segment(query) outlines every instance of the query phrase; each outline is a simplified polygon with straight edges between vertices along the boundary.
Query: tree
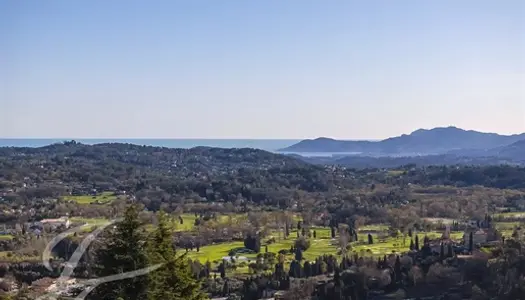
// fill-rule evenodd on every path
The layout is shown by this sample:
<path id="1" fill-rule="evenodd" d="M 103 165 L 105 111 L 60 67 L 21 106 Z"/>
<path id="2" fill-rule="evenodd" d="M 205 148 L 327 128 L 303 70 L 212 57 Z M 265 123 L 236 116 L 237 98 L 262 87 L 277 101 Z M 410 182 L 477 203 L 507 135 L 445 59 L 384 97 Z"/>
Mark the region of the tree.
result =
<path id="1" fill-rule="evenodd" d="M 310 246 L 310 242 L 307 238 L 303 237 L 301 237 L 297 239 L 294 244 L 294 249 L 300 248 L 302 251 L 306 251 Z"/>
<path id="2" fill-rule="evenodd" d="M 260 239 L 258 235 L 256 235 L 248 234 L 246 238 L 244 240 L 244 244 L 246 248 L 254 251 L 259 254 L 261 245 L 260 243 Z"/>
<path id="3" fill-rule="evenodd" d="M 415 244 L 414 246 L 414 242 L 411 238 L 410 243 L 409 249 L 411 250 L 414 250 Z"/>
<path id="4" fill-rule="evenodd" d="M 133 271 L 147 267 L 147 260 L 145 248 L 145 238 L 141 229 L 140 231 L 141 224 L 138 217 L 138 208 L 134 205 L 128 207 L 124 215 L 124 219 L 116 225 L 116 228 L 108 234 L 102 242 L 102 247 L 96 252 L 96 261 L 95 272 L 98 277 L 112 276 L 121 273 Z M 148 279 L 143 276 L 127 279 L 106 283 L 99 286 L 95 289 L 94 294 L 96 299 L 116 299 L 120 297 L 127 299 L 144 299 Z"/>
<path id="5" fill-rule="evenodd" d="M 224 279 L 226 276 L 226 262 L 224 259 L 223 261 L 218 267 L 218 269 L 220 273 L 220 277 Z"/>
<path id="6" fill-rule="evenodd" d="M 313 233 L 313 238 L 316 239 L 317 237 L 316 230 L 314 230 Z"/>
<path id="7" fill-rule="evenodd" d="M 473 232 L 470 232 L 469 237 L 469 242 L 468 246 L 469 244 L 468 248 L 470 253 L 471 252 L 473 251 Z"/>
<path id="8" fill-rule="evenodd" d="M 299 262 L 303 259 L 303 253 L 302 249 L 298 247 L 298 248 L 295 249 L 295 260 Z"/>
<path id="9" fill-rule="evenodd" d="M 172 235 L 173 234 L 169 227 L 165 213 L 161 211 L 158 215 L 158 227 L 148 241 L 148 259 L 151 266 L 162 264 L 160 268 L 148 274 L 148 288 L 147 292 L 148 300 L 177 300 L 181 299 L 196 300 L 204 299 L 204 295 L 200 290 L 200 283 L 193 279 L 190 270 L 189 265 L 184 255 L 177 257 L 176 252 L 173 246 Z"/>
<path id="10" fill-rule="evenodd" d="M 334 227 L 331 227 L 331 237 L 332 239 L 335 238 L 336 234 L 335 229 Z"/>
<path id="11" fill-rule="evenodd" d="M 229 284 L 227 278 L 224 282 L 222 293 L 222 296 L 225 297 L 229 295 L 230 293 L 230 289 Z"/>
<path id="12" fill-rule="evenodd" d="M 419 244 L 419 239 L 417 234 L 415 237 L 415 246 L 414 244 L 415 248 L 413 248 L 417 251 L 421 250 L 420 249 Z"/>
<path id="13" fill-rule="evenodd" d="M 447 257 L 453 257 L 454 255 L 454 251 L 451 243 L 450 242 L 447 246 L 448 249 L 446 250 L 448 250 Z"/>
<path id="14" fill-rule="evenodd" d="M 401 266 L 400 257 L 398 256 L 396 256 L 396 259 L 394 265 L 394 273 L 396 278 L 395 279 L 396 282 L 400 282 L 401 280 L 402 274 L 401 270 Z"/>
<path id="15" fill-rule="evenodd" d="M 373 238 L 371 234 L 368 234 L 368 244 L 373 244 Z"/>

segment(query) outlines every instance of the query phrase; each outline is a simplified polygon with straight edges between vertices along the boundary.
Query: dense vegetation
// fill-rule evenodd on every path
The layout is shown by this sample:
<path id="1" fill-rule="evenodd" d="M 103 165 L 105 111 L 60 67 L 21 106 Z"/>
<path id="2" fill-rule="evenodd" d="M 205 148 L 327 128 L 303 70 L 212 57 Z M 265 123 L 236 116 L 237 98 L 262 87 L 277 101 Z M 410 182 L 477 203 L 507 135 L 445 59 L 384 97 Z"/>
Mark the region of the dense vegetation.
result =
<path id="1" fill-rule="evenodd" d="M 14 298 L 37 293 L 46 279 L 55 279 L 88 233 L 114 217 L 125 217 L 116 227 L 105 230 L 103 238 L 89 247 L 73 274 L 79 280 L 131 271 L 159 263 L 166 266 L 145 276 L 101 285 L 90 294 L 93 299 L 153 299 L 201 299 L 208 296 L 227 296 L 233 299 L 258 299 L 277 289 L 285 299 L 309 299 L 313 295 L 319 299 L 373 299 L 375 293 L 420 297 L 436 291 L 482 299 L 515 299 L 521 290 L 522 233 L 520 225 L 524 218 L 519 212 L 525 209 L 525 168 L 506 165 L 480 166 L 431 166 L 403 165 L 390 169 L 369 168 L 355 169 L 329 165 L 314 165 L 295 158 L 253 149 L 224 149 L 201 147 L 190 149 L 173 149 L 122 144 L 83 145 L 73 141 L 40 148 L 0 148 L 0 221 L 5 228 L 0 240 L 0 276 L 17 287 L 4 287 Z M 53 248 L 52 270 L 45 269 L 39 257 L 51 237 L 65 230 L 64 226 L 52 227 L 45 224 L 35 229 L 34 221 L 67 216 L 74 225 L 85 224 L 81 231 L 63 240 Z M 463 222 L 472 219 L 477 220 L 478 230 L 497 230 L 492 244 L 483 246 L 462 239 L 469 226 Z M 445 221 L 451 227 L 445 238 Z M 481 274 L 488 276 L 495 283 L 489 283 Z"/>

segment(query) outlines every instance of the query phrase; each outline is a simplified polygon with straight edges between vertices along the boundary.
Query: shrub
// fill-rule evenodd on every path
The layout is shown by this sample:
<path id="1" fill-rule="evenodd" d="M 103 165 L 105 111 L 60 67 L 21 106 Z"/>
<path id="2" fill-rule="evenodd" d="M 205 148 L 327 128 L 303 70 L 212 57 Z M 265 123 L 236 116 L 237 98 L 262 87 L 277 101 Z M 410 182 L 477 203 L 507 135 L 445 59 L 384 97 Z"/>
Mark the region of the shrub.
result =
<path id="1" fill-rule="evenodd" d="M 295 242 L 295 248 L 298 248 L 302 250 L 302 251 L 306 251 L 310 246 L 310 242 L 307 238 L 303 237 L 299 237 Z"/>

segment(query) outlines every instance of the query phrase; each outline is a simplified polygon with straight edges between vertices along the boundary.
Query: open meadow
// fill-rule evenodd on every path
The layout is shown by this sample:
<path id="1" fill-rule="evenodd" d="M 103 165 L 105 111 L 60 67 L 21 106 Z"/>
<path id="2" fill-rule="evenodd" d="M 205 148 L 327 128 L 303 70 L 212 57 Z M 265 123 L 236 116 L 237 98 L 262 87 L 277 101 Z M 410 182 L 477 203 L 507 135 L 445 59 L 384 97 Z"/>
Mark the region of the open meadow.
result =
<path id="1" fill-rule="evenodd" d="M 118 196 L 111 192 L 104 192 L 95 196 L 90 195 L 68 196 L 64 197 L 64 200 L 69 201 L 73 201 L 79 204 L 108 204 L 117 199 L 121 198 L 125 199 L 125 196 Z"/>

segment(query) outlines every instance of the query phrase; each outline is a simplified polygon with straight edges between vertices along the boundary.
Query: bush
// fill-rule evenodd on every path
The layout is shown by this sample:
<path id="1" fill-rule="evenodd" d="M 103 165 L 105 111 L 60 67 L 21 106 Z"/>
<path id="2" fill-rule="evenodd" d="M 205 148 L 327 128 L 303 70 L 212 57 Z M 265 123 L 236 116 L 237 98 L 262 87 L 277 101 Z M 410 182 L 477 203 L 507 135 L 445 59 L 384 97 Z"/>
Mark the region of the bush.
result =
<path id="1" fill-rule="evenodd" d="M 303 237 L 299 237 L 295 242 L 295 243 L 294 247 L 297 248 L 301 249 L 302 251 L 306 251 L 310 246 L 310 242 L 307 238 Z"/>
<path id="2" fill-rule="evenodd" d="M 276 242 L 275 238 L 271 237 L 273 238 L 268 239 L 266 242 L 267 246 L 268 245 L 272 244 Z"/>

